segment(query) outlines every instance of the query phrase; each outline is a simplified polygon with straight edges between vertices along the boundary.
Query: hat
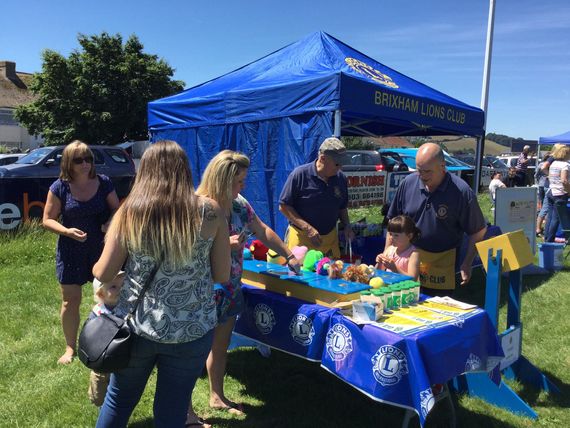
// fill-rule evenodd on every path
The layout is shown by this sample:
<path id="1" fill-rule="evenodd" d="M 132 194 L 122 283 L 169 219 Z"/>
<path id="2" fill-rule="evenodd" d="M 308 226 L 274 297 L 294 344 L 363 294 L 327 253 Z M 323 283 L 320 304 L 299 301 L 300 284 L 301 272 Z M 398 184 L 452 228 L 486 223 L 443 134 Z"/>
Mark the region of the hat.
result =
<path id="1" fill-rule="evenodd" d="M 325 139 L 319 148 L 319 152 L 328 156 L 330 156 L 336 160 L 340 159 L 340 156 L 346 152 L 346 148 L 344 144 L 343 144 L 341 140 L 335 137 L 330 137 Z"/>

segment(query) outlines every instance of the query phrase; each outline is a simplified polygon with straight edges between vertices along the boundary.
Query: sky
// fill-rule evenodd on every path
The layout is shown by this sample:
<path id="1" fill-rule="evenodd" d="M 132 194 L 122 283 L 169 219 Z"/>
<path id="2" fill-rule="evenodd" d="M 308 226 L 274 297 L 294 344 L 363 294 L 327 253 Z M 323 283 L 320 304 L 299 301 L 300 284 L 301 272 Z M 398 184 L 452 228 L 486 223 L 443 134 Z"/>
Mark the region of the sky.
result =
<path id="1" fill-rule="evenodd" d="M 125 40 L 132 34 L 136 35 L 145 47 L 145 52 L 158 55 L 176 70 L 174 77 L 185 82 L 187 88 L 227 73 L 298 40 L 315 31 L 324 31 L 381 63 L 468 104 L 480 107 L 489 6 L 489 0 L 363 0 L 359 1 L 315 0 L 262 1 L 258 0 L 164 0 L 160 2 L 153 0 L 28 0 L 24 8 L 20 2 L 2 2 L 0 9 L 0 59 L 16 62 L 17 72 L 41 72 L 41 51 L 48 48 L 66 56 L 78 47 L 78 33 L 93 35 L 105 31 L 111 34 L 121 34 Z M 556 135 L 570 130 L 570 0 L 496 0 L 494 35 L 486 131 L 527 139 Z"/>

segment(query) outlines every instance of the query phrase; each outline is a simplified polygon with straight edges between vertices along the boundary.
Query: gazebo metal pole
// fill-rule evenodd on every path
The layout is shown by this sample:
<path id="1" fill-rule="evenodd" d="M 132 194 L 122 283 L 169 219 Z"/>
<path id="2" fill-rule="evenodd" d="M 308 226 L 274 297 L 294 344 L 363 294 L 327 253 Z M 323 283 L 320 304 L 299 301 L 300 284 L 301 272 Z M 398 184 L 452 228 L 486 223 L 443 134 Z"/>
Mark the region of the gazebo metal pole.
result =
<path id="1" fill-rule="evenodd" d="M 341 134 L 341 110 L 335 110 L 334 117 L 334 136 L 340 138 Z"/>

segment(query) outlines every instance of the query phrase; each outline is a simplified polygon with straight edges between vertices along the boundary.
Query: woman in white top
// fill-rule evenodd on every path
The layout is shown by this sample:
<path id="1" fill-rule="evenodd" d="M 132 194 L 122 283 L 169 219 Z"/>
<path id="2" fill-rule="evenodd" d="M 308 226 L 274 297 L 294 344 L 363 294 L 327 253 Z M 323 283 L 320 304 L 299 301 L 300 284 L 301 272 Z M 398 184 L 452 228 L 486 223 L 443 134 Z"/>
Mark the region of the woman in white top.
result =
<path id="1" fill-rule="evenodd" d="M 556 206 L 566 206 L 570 190 L 569 173 L 568 175 L 569 167 L 568 161 L 570 158 L 570 146 L 562 145 L 556 145 L 552 153 L 554 160 L 551 164 L 549 170 L 549 175 L 550 191 L 548 195 L 550 206 L 546 228 L 545 237 L 545 242 L 554 242 L 560 221 Z"/>

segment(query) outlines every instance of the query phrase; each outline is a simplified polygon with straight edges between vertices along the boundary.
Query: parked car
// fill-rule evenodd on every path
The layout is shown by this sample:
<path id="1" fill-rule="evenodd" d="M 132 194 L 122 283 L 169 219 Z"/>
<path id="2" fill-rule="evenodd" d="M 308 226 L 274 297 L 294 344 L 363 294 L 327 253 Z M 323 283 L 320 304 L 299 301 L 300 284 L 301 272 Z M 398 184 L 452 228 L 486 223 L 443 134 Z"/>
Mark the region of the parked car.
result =
<path id="1" fill-rule="evenodd" d="M 26 155 L 27 154 L 21 153 L 14 153 L 12 154 L 0 154 L 0 166 L 8 165 L 13 163 L 15 162 Z"/>
<path id="2" fill-rule="evenodd" d="M 451 173 L 463 178 L 470 186 L 473 182 L 474 172 L 474 168 L 452 157 L 446 152 L 444 152 L 444 156 L 447 170 Z M 395 153 L 397 153 L 406 164 L 411 171 L 416 171 L 416 166 L 415 159 L 418 149 L 419 148 L 394 148 L 389 150 Z M 381 153 L 386 149 L 380 149 Z"/>
<path id="3" fill-rule="evenodd" d="M 482 160 L 481 183 L 481 187 L 488 187 L 494 173 L 499 172 L 502 174 L 503 178 L 507 177 L 508 171 L 507 165 L 500 160 L 493 156 L 485 155 Z M 462 154 L 460 155 L 455 155 L 455 158 L 473 167 L 475 167 L 476 162 L 474 154 Z"/>
<path id="4" fill-rule="evenodd" d="M 343 156 L 341 162 L 343 167 L 343 171 L 385 171 L 389 172 L 396 171 L 407 171 L 409 170 L 407 166 L 398 154 L 390 151 L 386 151 L 381 153 L 375 150 L 347 150 Z"/>
<path id="5" fill-rule="evenodd" d="M 41 217 L 48 190 L 51 184 L 58 178 L 60 171 L 60 163 L 64 146 L 54 146 L 35 149 L 12 164 L 0 167 L 0 204 L 3 208 L 3 218 L 0 222 L 0 230 L 10 230 L 32 217 Z M 107 175 L 113 182 L 119 198 L 127 197 L 135 176 L 135 166 L 129 155 L 122 149 L 111 146 L 89 146 L 93 152 L 97 173 Z"/>

